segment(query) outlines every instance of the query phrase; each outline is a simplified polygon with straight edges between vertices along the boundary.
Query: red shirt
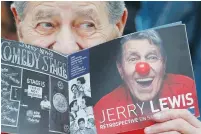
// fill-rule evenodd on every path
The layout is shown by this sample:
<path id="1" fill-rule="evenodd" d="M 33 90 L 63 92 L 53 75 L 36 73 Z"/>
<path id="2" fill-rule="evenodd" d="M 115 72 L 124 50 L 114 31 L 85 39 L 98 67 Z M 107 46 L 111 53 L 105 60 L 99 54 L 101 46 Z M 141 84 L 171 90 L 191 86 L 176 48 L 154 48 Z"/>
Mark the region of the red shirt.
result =
<path id="1" fill-rule="evenodd" d="M 199 116 L 198 102 L 196 93 L 195 82 L 191 78 L 182 75 L 168 74 L 164 80 L 163 85 L 155 100 L 152 104 L 151 101 L 143 102 L 134 101 L 130 95 L 130 92 L 127 91 L 124 86 L 120 86 L 110 93 L 101 98 L 94 108 L 95 120 L 98 134 L 114 134 L 118 133 L 131 134 L 131 133 L 144 134 L 144 128 L 155 123 L 150 120 L 151 116 L 156 109 L 157 112 L 157 109 L 161 110 L 161 104 L 159 100 L 160 99 L 164 108 L 165 107 L 180 109 L 186 109 L 191 108 L 195 110 L 195 116 Z"/>

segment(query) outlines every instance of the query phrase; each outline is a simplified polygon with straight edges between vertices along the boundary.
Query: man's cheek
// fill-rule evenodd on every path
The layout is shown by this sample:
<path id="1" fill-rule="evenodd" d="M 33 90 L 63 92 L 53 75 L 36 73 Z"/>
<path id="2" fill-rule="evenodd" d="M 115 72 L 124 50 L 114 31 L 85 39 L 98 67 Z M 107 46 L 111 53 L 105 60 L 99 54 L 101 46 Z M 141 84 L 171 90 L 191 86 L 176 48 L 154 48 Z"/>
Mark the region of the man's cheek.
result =
<path id="1" fill-rule="evenodd" d="M 19 28 L 19 32 L 21 32 L 23 39 L 23 40 L 28 41 L 30 41 L 43 37 L 43 35 L 41 35 L 36 31 L 34 27 L 26 24 L 27 23 L 22 23 Z"/>
<path id="2" fill-rule="evenodd" d="M 135 70 L 136 69 L 131 66 L 127 66 L 129 67 L 125 68 L 127 78 L 130 79 L 134 79 Z"/>
<path id="3" fill-rule="evenodd" d="M 21 22 L 19 26 L 20 31 L 21 31 L 24 36 L 36 36 L 37 32 L 36 34 L 34 27 L 32 25 L 26 24 L 29 22 L 24 21 L 26 22 Z"/>
<path id="4" fill-rule="evenodd" d="M 84 40 L 88 41 L 89 47 L 91 47 L 95 46 L 99 44 L 101 44 L 116 38 L 118 37 L 117 30 L 116 32 L 112 26 L 110 26 L 106 29 L 108 30 L 102 29 L 101 29 L 97 31 L 95 31 L 97 32 L 93 34 L 90 38 Z"/>
<path id="5" fill-rule="evenodd" d="M 52 35 L 47 36 L 36 34 L 32 34 L 32 36 L 26 36 L 26 42 L 24 43 L 30 44 L 44 48 L 49 48 L 54 42 L 55 44 L 55 37 Z"/>
<path id="6" fill-rule="evenodd" d="M 84 46 L 81 47 L 85 48 L 89 48 L 106 42 L 108 41 L 106 40 L 105 36 L 94 36 L 96 37 L 93 36 L 89 38 L 83 38 L 82 41 L 79 41 L 80 44 Z"/>
<path id="7" fill-rule="evenodd" d="M 32 44 L 37 46 L 45 48 L 49 48 L 54 42 L 52 38 L 48 37 L 37 37 L 39 38 L 34 38 L 36 39 L 32 40 Z"/>
<path id="8" fill-rule="evenodd" d="M 151 66 L 151 67 L 154 72 L 157 73 L 161 72 L 162 69 L 163 71 L 162 63 L 153 63 L 149 65 Z"/>

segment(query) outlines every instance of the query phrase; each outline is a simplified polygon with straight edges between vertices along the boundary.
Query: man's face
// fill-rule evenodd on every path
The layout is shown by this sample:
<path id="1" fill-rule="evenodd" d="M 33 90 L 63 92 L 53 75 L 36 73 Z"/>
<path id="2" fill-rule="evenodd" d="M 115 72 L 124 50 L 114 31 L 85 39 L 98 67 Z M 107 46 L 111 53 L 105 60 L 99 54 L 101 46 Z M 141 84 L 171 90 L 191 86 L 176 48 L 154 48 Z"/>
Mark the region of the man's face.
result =
<path id="1" fill-rule="evenodd" d="M 47 96 L 44 96 L 44 100 L 47 100 Z"/>
<path id="2" fill-rule="evenodd" d="M 148 40 L 144 39 L 145 40 L 131 40 L 129 41 L 124 44 L 122 52 L 122 60 L 121 64 L 117 63 L 117 66 L 121 76 L 125 83 L 128 89 L 130 90 L 131 94 L 139 100 L 144 101 L 150 100 L 154 98 L 160 89 L 162 84 L 165 71 L 165 67 L 164 60 L 161 55 L 160 50 L 156 45 L 150 43 Z M 149 64 L 150 68 L 150 70 L 148 74 L 144 75 L 140 75 L 136 70 L 136 64 L 140 62 L 145 62 Z"/>
<path id="3" fill-rule="evenodd" d="M 81 103 L 81 107 L 82 109 L 86 108 L 86 103 L 85 99 L 82 99 Z"/>
<path id="4" fill-rule="evenodd" d="M 80 121 L 79 124 L 78 124 L 80 129 L 83 130 L 85 127 L 85 122 L 84 121 Z"/>
<path id="5" fill-rule="evenodd" d="M 105 42 L 111 40 L 115 38 L 120 34 L 115 24 L 111 24 L 109 21 L 108 13 L 106 9 L 106 2 L 70 2 L 64 1 L 66 2 L 28 2 L 27 8 L 25 10 L 25 15 L 24 19 L 17 24 L 20 41 L 25 42 L 23 43 L 31 44 L 42 47 L 52 49 L 58 52 L 65 54 L 70 54 L 85 48 L 88 48 Z"/>
<path id="6" fill-rule="evenodd" d="M 79 88 L 81 85 L 82 85 L 80 80 L 77 80 L 77 84 Z"/>
<path id="7" fill-rule="evenodd" d="M 73 111 L 77 112 L 79 109 L 79 107 L 76 101 L 71 109 L 71 111 Z"/>
<path id="8" fill-rule="evenodd" d="M 73 86 L 72 89 L 72 91 L 75 95 L 78 91 L 77 86 Z"/>

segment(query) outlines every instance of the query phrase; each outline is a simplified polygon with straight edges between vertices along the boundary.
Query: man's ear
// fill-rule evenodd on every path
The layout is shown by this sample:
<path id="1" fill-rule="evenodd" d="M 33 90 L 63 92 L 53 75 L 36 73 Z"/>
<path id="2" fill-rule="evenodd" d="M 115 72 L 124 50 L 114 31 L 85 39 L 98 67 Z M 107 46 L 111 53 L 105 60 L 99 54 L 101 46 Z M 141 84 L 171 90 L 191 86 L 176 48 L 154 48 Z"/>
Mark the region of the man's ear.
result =
<path id="1" fill-rule="evenodd" d="M 14 4 L 11 4 L 10 8 L 13 14 L 15 20 L 17 32 L 19 42 L 20 41 L 22 40 L 22 33 L 20 27 L 19 29 L 20 25 L 21 19 L 18 13 L 17 12 L 16 8 Z"/>
<path id="2" fill-rule="evenodd" d="M 124 28 L 126 24 L 127 20 L 128 14 L 127 8 L 124 8 L 124 10 L 123 14 L 120 19 L 116 24 L 117 27 L 121 35 L 123 34 Z"/>
<path id="3" fill-rule="evenodd" d="M 11 4 L 10 8 L 12 12 L 17 26 L 18 26 L 20 22 L 21 22 L 20 17 L 17 12 L 16 9 L 16 8 L 14 4 L 15 3 Z"/>
<path id="4" fill-rule="evenodd" d="M 122 65 L 118 62 L 116 62 L 116 65 L 119 73 L 122 79 L 123 79 L 123 74 Z"/>

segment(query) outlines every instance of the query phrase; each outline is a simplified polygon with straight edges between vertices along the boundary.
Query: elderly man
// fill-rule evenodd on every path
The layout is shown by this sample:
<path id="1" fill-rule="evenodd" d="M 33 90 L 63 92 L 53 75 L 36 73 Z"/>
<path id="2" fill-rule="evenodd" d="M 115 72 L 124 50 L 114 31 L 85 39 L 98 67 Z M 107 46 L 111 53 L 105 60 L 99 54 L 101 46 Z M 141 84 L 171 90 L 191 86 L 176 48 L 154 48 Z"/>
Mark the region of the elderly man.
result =
<path id="1" fill-rule="evenodd" d="M 18 35 L 20 41 L 26 43 L 31 44 L 42 47 L 51 49 L 58 52 L 65 54 L 70 54 L 85 48 L 91 47 L 113 39 L 122 35 L 127 18 L 127 10 L 124 5 L 124 2 L 26 2 L 20 1 L 22 2 L 15 2 L 11 7 L 11 9 L 15 18 Z M 186 110 L 170 110 L 156 114 L 154 120 L 160 123 L 148 128 L 144 129 L 146 133 L 175 133 L 192 134 L 196 134 L 201 133 L 201 123 Z M 179 124 L 183 124 L 182 126 Z"/>

